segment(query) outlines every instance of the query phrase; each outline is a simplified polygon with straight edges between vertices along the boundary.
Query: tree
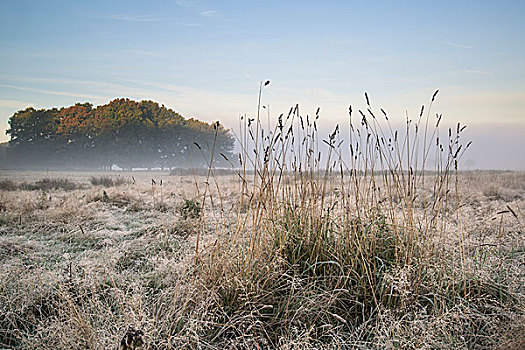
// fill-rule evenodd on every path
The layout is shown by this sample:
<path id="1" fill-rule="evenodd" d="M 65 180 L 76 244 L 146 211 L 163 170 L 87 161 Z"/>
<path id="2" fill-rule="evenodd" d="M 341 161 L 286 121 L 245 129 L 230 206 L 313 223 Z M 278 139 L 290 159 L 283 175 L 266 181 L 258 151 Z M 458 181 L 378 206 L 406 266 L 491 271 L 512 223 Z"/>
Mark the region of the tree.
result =
<path id="1" fill-rule="evenodd" d="M 107 168 L 115 164 L 123 168 L 144 167 L 205 166 L 210 158 L 214 141 L 216 154 L 222 153 L 233 159 L 234 140 L 230 132 L 217 122 L 208 124 L 194 118 L 186 119 L 176 112 L 152 101 L 137 102 L 129 99 L 116 99 L 95 109 L 89 102 L 59 109 L 39 110 L 28 108 L 15 113 L 9 120 L 10 128 L 7 132 L 11 137 L 8 148 L 13 157 L 24 155 L 25 159 L 18 162 L 37 167 L 42 164 L 78 168 Z M 223 157 L 215 157 L 214 165 L 219 166 L 229 166 Z"/>

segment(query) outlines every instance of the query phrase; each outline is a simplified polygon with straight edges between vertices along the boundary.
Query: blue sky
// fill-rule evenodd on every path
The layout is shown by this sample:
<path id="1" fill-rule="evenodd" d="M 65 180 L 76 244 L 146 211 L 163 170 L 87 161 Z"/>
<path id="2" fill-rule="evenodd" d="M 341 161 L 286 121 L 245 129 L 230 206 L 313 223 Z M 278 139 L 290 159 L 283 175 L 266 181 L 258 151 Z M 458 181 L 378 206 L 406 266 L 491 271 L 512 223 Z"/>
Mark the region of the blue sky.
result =
<path id="1" fill-rule="evenodd" d="M 235 128 L 239 115 L 256 113 L 258 82 L 269 78 L 272 82 L 263 95 L 263 101 L 276 116 L 298 102 L 305 113 L 314 113 L 319 105 L 326 132 L 338 123 L 345 123 L 348 105 L 364 106 L 363 94 L 366 90 L 376 105 L 403 119 L 405 111 L 416 115 L 437 88 L 440 92 L 434 111 L 442 114 L 450 124 L 461 122 L 468 125 L 466 136 L 474 141 L 472 150 L 465 156 L 473 167 L 525 169 L 525 39 L 525 1 L 191 1 L 19 1 L 0 1 L 0 129 L 7 129 L 7 119 L 16 111 L 29 106 L 40 108 L 67 106 L 79 102 L 105 103 L 117 97 L 155 100 L 184 114 L 208 121 L 221 120 L 226 126 Z M 9 140 L 2 130 L 0 141 Z"/>

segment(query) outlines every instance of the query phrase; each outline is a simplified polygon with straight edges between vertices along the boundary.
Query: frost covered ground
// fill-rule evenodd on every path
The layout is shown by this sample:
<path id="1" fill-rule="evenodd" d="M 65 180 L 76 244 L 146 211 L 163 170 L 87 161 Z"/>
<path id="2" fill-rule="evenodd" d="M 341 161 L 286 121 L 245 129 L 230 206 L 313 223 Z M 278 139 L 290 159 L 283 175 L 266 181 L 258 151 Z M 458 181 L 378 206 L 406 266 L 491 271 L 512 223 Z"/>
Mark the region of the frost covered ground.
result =
<path id="1" fill-rule="evenodd" d="M 199 239 L 199 254 L 205 255 L 235 232 L 239 214 L 249 209 L 239 207 L 240 180 L 235 174 L 218 176 L 206 182 L 206 176 L 170 175 L 166 172 L 117 172 L 97 173 L 75 172 L 0 172 L 0 348 L 24 349 L 115 349 L 130 326 L 143 331 L 144 349 L 178 348 L 333 348 L 519 348 L 525 345 L 525 235 L 525 174 L 517 172 L 467 172 L 459 175 L 460 200 L 445 227 L 446 237 L 441 237 L 436 244 L 458 257 L 457 264 L 466 264 L 480 279 L 494 282 L 487 289 L 505 286 L 476 304 L 477 310 L 467 301 L 456 300 L 446 309 L 436 312 L 417 310 L 403 318 L 383 312 L 369 324 L 365 323 L 351 336 L 334 341 L 294 326 L 286 336 L 277 339 L 257 333 L 257 325 L 242 324 L 242 317 L 225 309 L 224 296 L 205 271 L 195 268 L 196 243 Z M 405 270 L 391 276 L 391 288 L 402 290 Z M 245 327 L 240 333 L 230 332 L 220 313 L 230 315 L 231 327 Z M 193 205 L 200 205 L 206 196 L 202 218 Z M 353 345 L 343 339 L 355 339 Z"/>

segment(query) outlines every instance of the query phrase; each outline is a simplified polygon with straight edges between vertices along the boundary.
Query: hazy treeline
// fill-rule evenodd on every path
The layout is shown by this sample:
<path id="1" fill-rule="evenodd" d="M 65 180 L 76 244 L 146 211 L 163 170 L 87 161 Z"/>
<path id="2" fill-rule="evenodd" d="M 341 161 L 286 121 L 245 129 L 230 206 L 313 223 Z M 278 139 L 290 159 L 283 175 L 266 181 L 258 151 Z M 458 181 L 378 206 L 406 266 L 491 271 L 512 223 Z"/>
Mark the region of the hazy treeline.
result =
<path id="1" fill-rule="evenodd" d="M 234 139 L 230 132 L 217 122 L 209 124 L 192 118 L 186 119 L 176 112 L 152 101 L 137 102 L 129 99 L 116 99 L 106 104 L 95 108 L 89 103 L 78 104 L 69 107 L 37 110 L 31 107 L 17 112 L 9 119 L 9 128 L 6 132 L 11 138 L 0 154 L 2 168 L 59 168 L 82 169 L 106 169 L 115 164 L 124 169 L 162 167 L 205 167 L 215 143 L 215 154 L 223 154 L 233 162 Z M 214 157 L 214 166 L 231 166 L 223 156 Z"/>

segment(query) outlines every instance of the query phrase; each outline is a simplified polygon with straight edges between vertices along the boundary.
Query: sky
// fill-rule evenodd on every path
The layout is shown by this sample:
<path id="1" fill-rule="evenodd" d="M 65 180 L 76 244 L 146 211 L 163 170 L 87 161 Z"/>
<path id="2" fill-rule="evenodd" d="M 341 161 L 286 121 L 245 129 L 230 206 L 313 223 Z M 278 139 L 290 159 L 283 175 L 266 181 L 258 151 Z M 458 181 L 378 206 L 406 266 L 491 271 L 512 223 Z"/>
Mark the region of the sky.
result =
<path id="1" fill-rule="evenodd" d="M 474 142 L 463 158 L 468 168 L 525 170 L 525 6 L 525 1 L 442 0 L 438 1 L 251 1 L 247 0 L 201 1 L 196 0 L 146 1 L 123 0 L 55 1 L 0 0 L 0 142 L 8 141 L 8 119 L 17 111 L 27 107 L 44 108 L 69 106 L 81 101 L 100 105 L 120 97 L 142 100 L 154 100 L 186 116 L 208 121 L 220 120 L 225 126 L 235 130 L 240 116 L 256 114 L 259 83 L 268 80 L 272 83 L 263 90 L 262 101 L 274 119 L 298 102 L 304 114 L 314 114 L 320 106 L 322 131 L 327 133 L 338 124 L 347 124 L 348 105 L 365 108 L 364 92 L 368 93 L 373 105 L 385 109 L 393 120 L 403 121 L 406 113 L 415 117 L 423 104 L 427 104 L 435 90 L 440 90 L 432 111 L 443 115 L 444 125 L 467 124 L 464 137 Z"/>

